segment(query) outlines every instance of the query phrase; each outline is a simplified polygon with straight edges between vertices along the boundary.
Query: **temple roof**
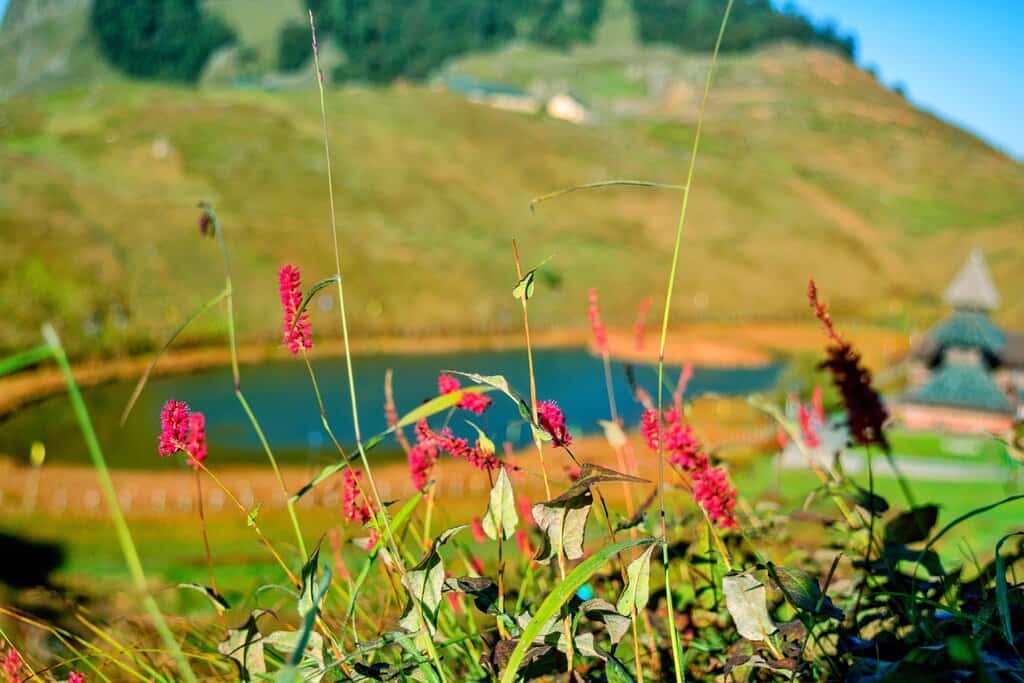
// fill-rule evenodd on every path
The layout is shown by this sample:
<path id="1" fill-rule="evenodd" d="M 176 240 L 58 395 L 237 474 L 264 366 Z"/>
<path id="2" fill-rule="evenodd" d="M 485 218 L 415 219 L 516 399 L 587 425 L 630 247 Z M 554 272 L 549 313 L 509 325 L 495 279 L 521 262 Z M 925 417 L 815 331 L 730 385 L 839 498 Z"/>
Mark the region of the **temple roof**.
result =
<path id="1" fill-rule="evenodd" d="M 991 277 L 984 255 L 980 249 L 975 248 L 971 252 L 968 259 L 944 293 L 944 300 L 951 306 L 956 309 L 991 311 L 999 306 L 1000 297 Z"/>
<path id="2" fill-rule="evenodd" d="M 1012 412 L 1012 407 L 1007 397 L 1001 392 L 988 373 L 978 366 L 955 363 L 944 363 L 926 384 L 906 397 L 907 401 L 911 403 L 945 406 L 989 412 L 1008 413 Z"/>
<path id="3" fill-rule="evenodd" d="M 959 310 L 955 312 L 932 329 L 928 337 L 940 348 L 956 347 L 967 348 L 975 348 L 985 352 L 994 358 L 999 358 L 1007 343 L 1007 337 L 984 312 Z"/>

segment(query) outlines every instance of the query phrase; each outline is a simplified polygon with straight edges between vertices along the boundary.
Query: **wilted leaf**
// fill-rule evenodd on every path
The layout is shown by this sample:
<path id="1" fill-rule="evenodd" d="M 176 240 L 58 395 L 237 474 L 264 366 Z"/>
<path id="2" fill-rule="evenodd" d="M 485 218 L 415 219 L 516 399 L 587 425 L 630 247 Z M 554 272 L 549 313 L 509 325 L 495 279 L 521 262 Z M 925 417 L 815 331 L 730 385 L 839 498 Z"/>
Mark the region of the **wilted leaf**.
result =
<path id="1" fill-rule="evenodd" d="M 323 636 L 315 631 L 308 634 L 308 637 L 299 667 L 304 682 L 319 683 L 326 675 L 323 652 Z M 301 631 L 274 631 L 263 638 L 263 645 L 273 647 L 280 652 L 286 655 L 292 654 L 299 645 Z"/>
<path id="2" fill-rule="evenodd" d="M 890 506 L 885 498 L 853 483 L 853 497 L 855 504 L 876 515 L 880 515 L 888 510 Z"/>
<path id="3" fill-rule="evenodd" d="M 515 498 L 510 480 L 504 467 L 500 467 L 493 487 L 490 493 L 488 509 L 482 519 L 483 530 L 489 538 L 496 540 L 500 537 L 506 540 L 510 539 L 514 536 L 518 520 Z"/>
<path id="4" fill-rule="evenodd" d="M 584 490 L 569 498 L 564 494 L 551 501 L 535 504 L 531 510 L 536 524 L 542 533 L 542 542 L 534 558 L 539 563 L 546 564 L 561 551 L 568 560 L 576 560 L 583 556 L 583 548 L 586 523 L 594 499 L 588 489 Z"/>
<path id="5" fill-rule="evenodd" d="M 254 610 L 243 625 L 237 628 L 228 629 L 226 638 L 217 645 L 218 652 L 231 658 L 236 664 L 242 681 L 253 681 L 253 675 L 266 673 L 266 669 L 262 639 L 257 624 L 258 618 L 270 612 L 266 610 Z"/>
<path id="6" fill-rule="evenodd" d="M 835 618 L 841 620 L 845 617 L 843 612 L 834 606 L 830 598 L 823 594 L 817 580 L 808 573 L 798 569 L 791 569 L 777 566 L 770 562 L 766 565 L 770 575 L 788 601 L 799 609 L 812 614 Z"/>
<path id="7" fill-rule="evenodd" d="M 617 602 L 616 608 L 620 614 L 628 616 L 633 614 L 633 610 L 641 610 L 646 606 L 649 596 L 650 562 L 655 545 L 652 544 L 639 556 L 628 565 L 627 572 L 627 581 Z"/>
<path id="8" fill-rule="evenodd" d="M 594 598 L 581 604 L 579 610 L 589 619 L 602 622 L 607 630 L 612 646 L 617 645 L 628 630 L 631 622 L 630 618 L 620 614 L 610 602 L 600 598 Z"/>
<path id="9" fill-rule="evenodd" d="M 483 452 L 489 455 L 493 455 L 495 452 L 495 446 L 493 442 L 480 427 L 470 420 L 466 420 L 467 424 L 474 428 L 478 436 L 478 445 Z"/>
<path id="10" fill-rule="evenodd" d="M 216 591 L 212 588 L 198 583 L 179 583 L 178 588 L 185 588 L 198 591 L 206 596 L 219 614 L 223 614 L 227 610 L 231 608 L 228 602 Z"/>
<path id="11" fill-rule="evenodd" d="M 775 632 L 776 628 L 767 611 L 767 593 L 765 585 L 749 573 L 734 573 L 723 576 L 723 592 L 728 610 L 740 634 L 749 640 L 762 641 Z"/>
<path id="12" fill-rule="evenodd" d="M 399 623 L 402 627 L 411 632 L 418 631 L 422 627 L 416 605 L 418 604 L 427 628 L 432 636 L 435 628 L 438 608 L 441 600 L 445 578 L 444 566 L 438 548 L 446 542 L 456 533 L 467 527 L 463 525 L 446 530 L 434 539 L 429 550 L 420 562 L 405 573 L 400 580 L 409 593 L 410 601 Z"/>
<path id="13" fill-rule="evenodd" d="M 464 576 L 445 579 L 443 591 L 461 592 L 471 596 L 477 609 L 488 614 L 496 614 L 499 595 L 497 585 L 493 580 L 483 577 Z"/>
<path id="14" fill-rule="evenodd" d="M 904 545 L 925 540 L 936 523 L 938 516 L 938 506 L 930 504 L 901 513 L 886 525 L 884 535 L 885 544 L 893 544 Z"/>
<path id="15" fill-rule="evenodd" d="M 627 438 L 620 425 L 616 422 L 603 420 L 599 420 L 598 423 L 602 427 L 606 439 L 611 446 L 615 449 L 622 448 L 627 442 Z"/>

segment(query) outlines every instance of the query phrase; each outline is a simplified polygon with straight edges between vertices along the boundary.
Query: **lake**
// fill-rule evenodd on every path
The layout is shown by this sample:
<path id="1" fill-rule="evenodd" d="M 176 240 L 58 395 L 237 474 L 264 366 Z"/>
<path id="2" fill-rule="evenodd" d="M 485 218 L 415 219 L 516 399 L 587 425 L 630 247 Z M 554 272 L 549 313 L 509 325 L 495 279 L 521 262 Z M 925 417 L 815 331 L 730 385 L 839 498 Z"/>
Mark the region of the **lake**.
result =
<path id="1" fill-rule="evenodd" d="M 109 463 L 117 467 L 146 468 L 159 460 L 156 447 L 161 406 L 168 399 L 182 400 L 206 415 L 211 462 L 266 463 L 256 436 L 232 391 L 230 368 L 224 367 L 191 374 L 158 378 L 149 383 L 123 429 L 118 420 L 133 388 L 133 383 L 111 383 L 84 390 L 84 395 Z M 401 415 L 437 394 L 437 375 L 447 369 L 502 375 L 523 395 L 528 397 L 529 383 L 525 350 L 514 350 L 405 354 L 362 355 L 353 358 L 363 438 L 384 430 L 384 371 L 393 368 L 396 407 Z M 332 461 L 336 452 L 324 433 L 307 371 L 301 358 L 241 367 L 242 387 L 281 463 L 308 464 Z M 602 362 L 584 349 L 541 349 L 534 353 L 539 399 L 554 399 L 564 411 L 572 434 L 599 432 L 598 420 L 608 419 L 609 411 Z M 86 451 L 66 395 L 59 395 L 25 408 L 0 423 L 0 451 L 27 462 L 30 444 L 36 439 L 46 444 L 48 460 L 66 463 L 88 463 Z M 686 395 L 690 398 L 703 394 L 740 395 L 772 389 L 782 373 L 782 363 L 754 367 L 734 368 L 696 367 Z M 329 358 L 313 361 L 332 428 L 346 449 L 354 442 L 344 358 Z M 495 404 L 482 417 L 460 411 L 453 416 L 451 426 L 465 437 L 475 434 L 464 418 L 473 419 L 498 445 L 507 440 L 520 447 L 530 439 L 514 405 L 503 395 L 492 391 Z M 642 409 L 632 398 L 622 363 L 612 362 L 616 404 L 628 427 L 638 424 Z M 635 364 L 636 379 L 654 396 L 656 385 L 656 367 Z M 398 454 L 392 440 L 375 450 L 374 459 Z M 674 385 L 681 368 L 673 366 L 666 371 L 666 382 Z"/>

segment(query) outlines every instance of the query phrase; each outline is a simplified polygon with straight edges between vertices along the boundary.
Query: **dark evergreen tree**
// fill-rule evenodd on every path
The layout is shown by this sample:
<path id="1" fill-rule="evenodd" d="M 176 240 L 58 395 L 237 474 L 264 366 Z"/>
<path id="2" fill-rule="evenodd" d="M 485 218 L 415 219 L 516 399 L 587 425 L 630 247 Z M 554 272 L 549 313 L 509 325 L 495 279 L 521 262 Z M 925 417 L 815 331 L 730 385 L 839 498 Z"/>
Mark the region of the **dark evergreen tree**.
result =
<path id="1" fill-rule="evenodd" d="M 294 71 L 306 65 L 312 59 L 311 31 L 308 23 L 296 22 L 288 22 L 282 29 L 279 37 L 277 67 L 283 71 Z M 318 31 L 323 30 L 318 25 Z"/>
<path id="2" fill-rule="evenodd" d="M 222 20 L 204 13 L 197 0 L 94 0 L 90 18 L 91 29 L 96 36 L 102 53 L 111 64 L 123 72 L 136 77 L 188 82 L 197 80 L 210 55 L 217 49 L 234 41 L 235 35 Z"/>
<path id="3" fill-rule="evenodd" d="M 791 40 L 799 43 L 824 46 L 835 50 L 852 60 L 855 55 L 855 42 L 852 37 L 839 34 L 833 25 L 818 27 L 791 5 L 787 5 L 780 11 L 774 8 L 769 0 L 735 0 L 721 47 L 725 51 L 746 50 L 771 41 Z M 693 51 L 710 51 L 714 46 L 727 0 L 631 0 L 636 15 L 639 37 L 643 42 L 659 42 L 673 44 Z"/>

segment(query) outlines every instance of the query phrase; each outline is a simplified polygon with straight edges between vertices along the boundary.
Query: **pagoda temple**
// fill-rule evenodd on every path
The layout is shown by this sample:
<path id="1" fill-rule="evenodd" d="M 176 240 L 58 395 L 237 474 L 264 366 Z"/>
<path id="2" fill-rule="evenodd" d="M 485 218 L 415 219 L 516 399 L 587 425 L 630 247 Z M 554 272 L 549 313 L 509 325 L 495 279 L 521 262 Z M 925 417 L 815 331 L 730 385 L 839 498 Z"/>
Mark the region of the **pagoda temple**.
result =
<path id="1" fill-rule="evenodd" d="M 897 410 L 907 428 L 963 433 L 1001 433 L 1010 429 L 1014 420 L 1024 418 L 1024 335 L 1006 332 L 997 326 L 989 314 L 999 306 L 1000 299 L 982 252 L 975 249 L 944 294 L 944 300 L 952 309 L 951 314 L 931 329 L 924 340 L 912 352 L 908 377 L 908 390 Z"/>

